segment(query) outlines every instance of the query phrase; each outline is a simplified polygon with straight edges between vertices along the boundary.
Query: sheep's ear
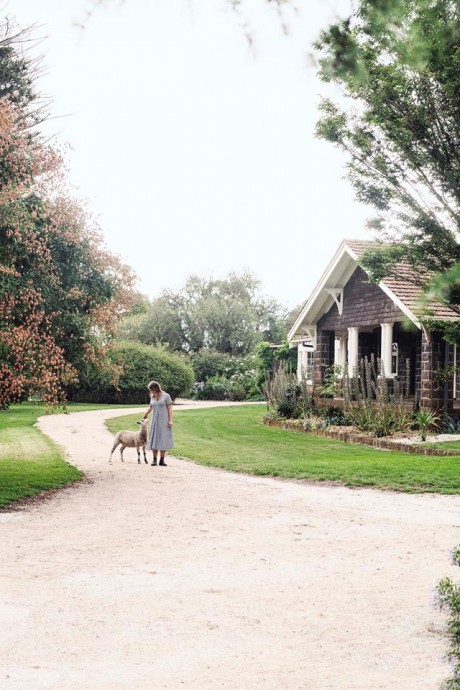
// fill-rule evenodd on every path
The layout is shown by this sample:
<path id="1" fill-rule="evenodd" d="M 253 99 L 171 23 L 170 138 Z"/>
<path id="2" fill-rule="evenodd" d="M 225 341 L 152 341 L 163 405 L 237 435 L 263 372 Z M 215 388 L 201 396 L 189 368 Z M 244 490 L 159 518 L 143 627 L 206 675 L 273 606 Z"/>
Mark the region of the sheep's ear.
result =
<path id="1" fill-rule="evenodd" d="M 138 421 L 136 423 L 140 425 L 143 423 Z"/>

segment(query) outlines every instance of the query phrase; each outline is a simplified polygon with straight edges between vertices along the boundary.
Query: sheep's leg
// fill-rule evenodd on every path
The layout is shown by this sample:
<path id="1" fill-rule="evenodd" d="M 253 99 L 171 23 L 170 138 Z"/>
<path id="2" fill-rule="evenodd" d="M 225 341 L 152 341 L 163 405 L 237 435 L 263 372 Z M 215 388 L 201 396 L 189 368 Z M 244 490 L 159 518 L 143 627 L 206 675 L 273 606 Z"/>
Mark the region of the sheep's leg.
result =
<path id="1" fill-rule="evenodd" d="M 148 463 L 148 461 L 146 455 L 146 450 L 144 445 L 142 448 L 144 457 L 144 461 L 147 465 Z"/>
<path id="2" fill-rule="evenodd" d="M 121 461 L 124 462 L 123 453 L 123 452 L 125 448 L 126 447 L 122 445 L 120 449 L 120 453 Z"/>
<path id="3" fill-rule="evenodd" d="M 141 462 L 140 457 L 140 451 L 138 446 L 136 446 L 136 448 L 138 459 L 138 464 L 142 463 Z"/>
<path id="4" fill-rule="evenodd" d="M 112 463 L 112 457 L 113 453 L 119 444 L 119 442 L 115 442 L 112 448 L 109 459 L 109 463 Z"/>

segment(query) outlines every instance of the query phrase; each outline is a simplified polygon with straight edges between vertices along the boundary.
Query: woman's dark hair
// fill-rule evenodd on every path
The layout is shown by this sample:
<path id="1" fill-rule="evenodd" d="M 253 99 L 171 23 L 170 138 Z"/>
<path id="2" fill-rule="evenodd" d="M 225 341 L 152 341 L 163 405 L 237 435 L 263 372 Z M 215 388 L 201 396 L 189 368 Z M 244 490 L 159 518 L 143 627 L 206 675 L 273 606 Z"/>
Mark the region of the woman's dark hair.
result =
<path id="1" fill-rule="evenodd" d="M 159 383 L 155 381 L 151 381 L 148 385 L 148 390 L 152 392 L 159 393 L 162 391 L 161 387 Z"/>

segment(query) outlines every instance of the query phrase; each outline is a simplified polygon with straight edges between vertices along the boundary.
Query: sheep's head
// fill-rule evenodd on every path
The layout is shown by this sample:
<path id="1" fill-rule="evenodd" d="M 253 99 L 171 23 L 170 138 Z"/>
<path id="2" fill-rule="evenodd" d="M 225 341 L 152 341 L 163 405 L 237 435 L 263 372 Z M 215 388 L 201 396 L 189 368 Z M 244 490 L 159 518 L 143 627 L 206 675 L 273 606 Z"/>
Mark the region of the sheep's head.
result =
<path id="1" fill-rule="evenodd" d="M 144 419 L 138 422 L 136 422 L 144 428 L 148 425 L 148 419 Z"/>

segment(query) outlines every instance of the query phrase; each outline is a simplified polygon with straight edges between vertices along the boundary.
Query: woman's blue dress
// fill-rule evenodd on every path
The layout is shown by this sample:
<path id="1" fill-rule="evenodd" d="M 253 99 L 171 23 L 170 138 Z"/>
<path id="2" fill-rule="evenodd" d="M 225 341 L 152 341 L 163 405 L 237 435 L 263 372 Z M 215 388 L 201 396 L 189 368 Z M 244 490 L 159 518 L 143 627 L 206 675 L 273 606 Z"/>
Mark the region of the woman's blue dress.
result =
<path id="1" fill-rule="evenodd" d="M 155 449 L 160 450 L 168 450 L 174 448 L 172 428 L 168 427 L 168 411 L 167 406 L 172 404 L 171 396 L 167 393 L 163 392 L 158 401 L 153 395 L 151 398 L 152 417 L 147 444 L 147 449 L 151 450 Z"/>

